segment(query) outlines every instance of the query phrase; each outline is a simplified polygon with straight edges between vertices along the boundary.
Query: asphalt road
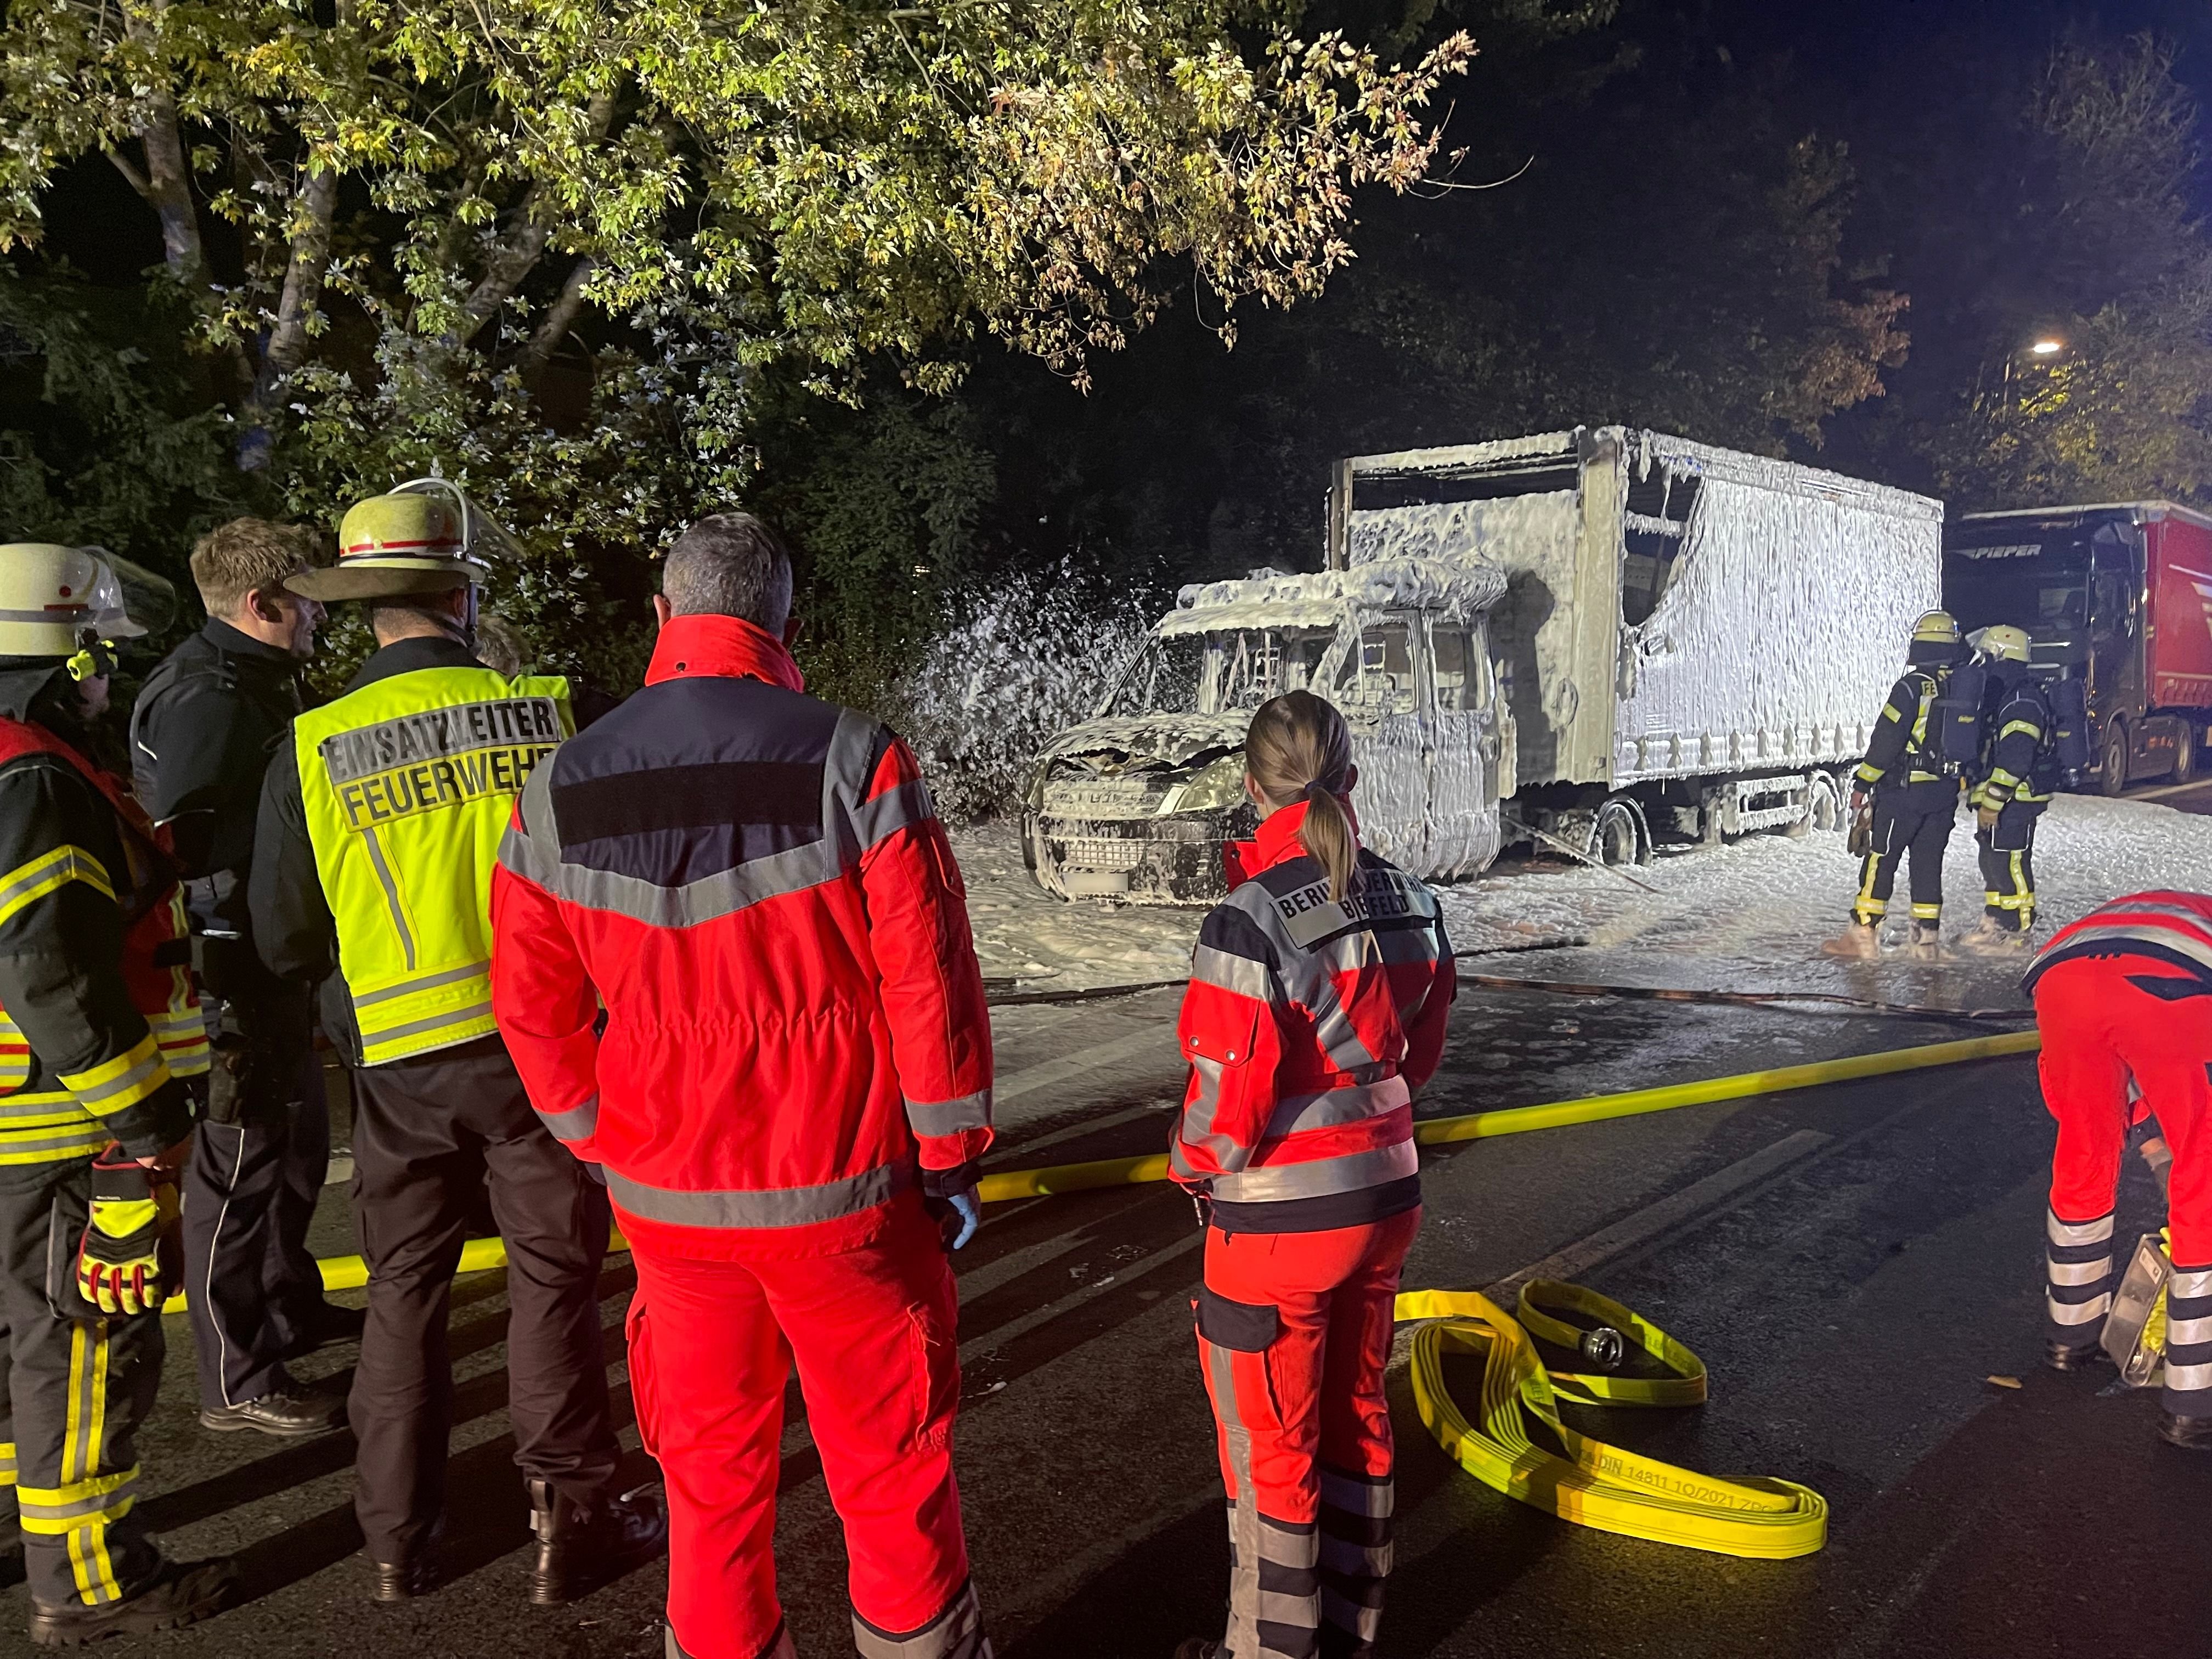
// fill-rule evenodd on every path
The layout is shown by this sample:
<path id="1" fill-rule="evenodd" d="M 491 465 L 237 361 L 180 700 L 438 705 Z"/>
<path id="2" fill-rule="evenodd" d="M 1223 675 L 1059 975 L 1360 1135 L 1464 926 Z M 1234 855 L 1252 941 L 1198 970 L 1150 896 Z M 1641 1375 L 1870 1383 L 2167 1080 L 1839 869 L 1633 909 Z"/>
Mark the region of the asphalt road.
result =
<path id="1" fill-rule="evenodd" d="M 1748 1562 L 1601 1534 L 1513 1504 L 1457 1471 L 1426 1436 L 1398 1371 L 1401 1544 L 1381 1650 L 1394 1656 L 1849 1656 L 2180 1655 L 2203 1652 L 2212 1461 L 2154 1441 L 2155 1398 L 2037 1369 L 2041 1194 L 2051 1135 L 2026 1060 L 1999 1060 L 1472 1144 L 1431 1159 L 1409 1285 L 1488 1286 L 1564 1252 L 1586 1282 L 1647 1314 L 1705 1357 L 1714 1397 L 1695 1412 L 1575 1412 L 1590 1432 L 1716 1474 L 1781 1475 L 1814 1486 L 1834 1507 L 1826 1550 L 1796 1563 Z M 959 1462 L 977 1579 L 1002 1659 L 1164 1659 L 1183 1635 L 1218 1631 L 1227 1555 L 1208 1418 L 1189 1335 L 1199 1242 L 1188 1205 L 1167 1188 L 1139 1188 L 1000 1206 L 961 1259 L 964 1380 Z M 105 1650 L 212 1657 L 361 1653 L 575 1659 L 658 1655 L 662 1571 L 650 1568 L 564 1610 L 524 1605 L 525 1513 L 503 1426 L 502 1287 L 495 1273 L 460 1285 L 453 1320 L 462 1400 L 449 1523 L 460 1576 L 432 1598 L 392 1609 L 368 1603 L 348 1504 L 348 1437 L 293 1445 L 197 1429 L 181 1322 L 161 1407 L 143 1445 L 154 1516 L 179 1554 L 238 1551 L 252 1599 L 204 1627 Z M 1466 998 L 1426 1113 L 1462 1112 L 1942 1039 L 1956 1028 L 1800 1012 L 1486 992 Z M 1004 1168 L 1154 1149 L 1177 1091 L 1170 992 L 999 1013 Z M 849 1654 L 841 1545 L 793 1394 L 779 1524 L 780 1582 L 801 1655 Z M 617 1360 L 629 1273 L 618 1257 L 604 1280 L 610 1357 Z M 2152 1224 L 2155 1188 L 2130 1169 L 2123 1231 Z M 341 1189 L 331 1188 L 325 1226 L 343 1237 Z M 310 1368 L 342 1374 L 351 1350 L 335 1349 Z"/>

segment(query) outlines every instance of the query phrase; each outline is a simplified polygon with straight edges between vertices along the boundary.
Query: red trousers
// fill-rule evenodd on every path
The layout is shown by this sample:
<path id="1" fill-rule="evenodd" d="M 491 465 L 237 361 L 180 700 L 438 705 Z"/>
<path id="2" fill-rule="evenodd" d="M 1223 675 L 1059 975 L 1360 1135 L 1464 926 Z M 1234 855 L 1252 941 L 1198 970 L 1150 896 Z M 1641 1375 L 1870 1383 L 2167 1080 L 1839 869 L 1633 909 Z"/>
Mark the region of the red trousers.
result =
<path id="1" fill-rule="evenodd" d="M 2170 1281 L 2166 1403 L 2188 1416 L 2212 1416 L 2212 998 L 2196 977 L 2155 957 L 2118 956 L 2063 960 L 2039 977 L 2033 997 L 2043 1046 L 2038 1064 L 2045 1102 L 2058 1124 L 2047 1222 L 2047 1302 L 2052 1337 L 2082 1345 L 2098 1337 L 2127 1250 L 2115 1249 L 2113 1222 L 2118 1178 L 2129 1127 L 2141 1111 L 2129 1098 L 2131 1080 L 2172 1152 L 2168 1200 L 2173 1279 Z"/>
<path id="2" fill-rule="evenodd" d="M 886 1237 L 857 1249 L 815 1259 L 718 1263 L 634 1251 L 640 1285 L 629 1316 L 630 1376 L 641 1434 L 665 1474 L 672 1530 L 669 1610 L 672 1650 L 695 1659 L 785 1659 L 792 1651 L 776 1595 L 772 1547 L 786 1379 L 795 1358 L 811 1435 L 846 1536 L 856 1648 L 867 1659 L 989 1659 L 969 1569 L 951 1458 L 951 1428 L 959 1392 L 954 1283 L 936 1230 L 913 1194 L 903 1195 Z"/>
<path id="3" fill-rule="evenodd" d="M 1342 1659 L 1372 1654 L 1391 1558 L 1394 1446 L 1384 1382 L 1400 1272 L 1421 1218 L 1417 1209 L 1376 1224 L 1310 1233 L 1207 1233 L 1204 1285 L 1197 1306 L 1200 1358 L 1217 1420 L 1218 1450 L 1228 1499 L 1232 1562 L 1230 1617 L 1220 1659 Z"/>

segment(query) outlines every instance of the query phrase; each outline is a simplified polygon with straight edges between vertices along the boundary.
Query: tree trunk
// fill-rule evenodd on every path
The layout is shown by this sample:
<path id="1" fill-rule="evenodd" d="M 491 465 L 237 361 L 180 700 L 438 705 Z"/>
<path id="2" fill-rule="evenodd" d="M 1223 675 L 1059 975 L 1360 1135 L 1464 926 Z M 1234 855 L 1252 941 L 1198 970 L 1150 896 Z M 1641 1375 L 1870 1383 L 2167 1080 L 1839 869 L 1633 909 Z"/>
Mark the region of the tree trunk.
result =
<path id="1" fill-rule="evenodd" d="M 285 380 L 306 362 L 313 341 L 308 324 L 316 313 L 330 251 L 338 182 L 335 168 L 311 158 L 306 180 L 295 198 L 289 231 L 289 256 L 277 312 L 242 419 L 238 465 L 249 471 L 266 465 L 272 441 L 270 421 L 281 398 Z"/>
<path id="2" fill-rule="evenodd" d="M 553 226 L 544 219 L 546 193 L 542 185 L 532 184 L 516 210 L 512 228 L 496 241 L 487 260 L 484 273 L 463 306 L 463 320 L 447 342 L 456 347 L 465 343 L 493 318 L 536 269 L 547 247 Z M 586 106 L 586 131 L 594 143 L 605 136 L 614 114 L 614 94 L 611 92 L 594 94 Z"/>
<path id="3" fill-rule="evenodd" d="M 526 385 L 534 388 L 553 356 L 573 328 L 586 303 L 584 289 L 597 266 L 593 258 L 587 255 L 579 258 L 570 270 L 556 301 L 544 313 L 533 334 L 518 359 L 517 365 Z"/>
<path id="4" fill-rule="evenodd" d="M 191 189 L 190 176 L 173 100 L 166 91 L 155 93 L 148 100 L 146 118 L 138 131 L 147 162 L 145 198 L 155 211 L 161 223 L 167 266 L 179 279 L 196 287 L 204 277 L 205 265 L 204 246 Z"/>

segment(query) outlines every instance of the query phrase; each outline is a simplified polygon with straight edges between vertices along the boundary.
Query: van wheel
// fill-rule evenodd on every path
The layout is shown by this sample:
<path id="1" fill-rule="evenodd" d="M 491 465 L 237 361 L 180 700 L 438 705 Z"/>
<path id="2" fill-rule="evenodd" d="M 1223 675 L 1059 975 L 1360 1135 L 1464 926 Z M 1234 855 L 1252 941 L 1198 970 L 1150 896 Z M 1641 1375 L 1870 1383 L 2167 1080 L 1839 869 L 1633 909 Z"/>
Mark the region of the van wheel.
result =
<path id="1" fill-rule="evenodd" d="M 2100 781 L 2102 792 L 2106 797 L 2117 797 L 2124 793 L 2129 783 L 2130 744 L 2124 724 L 2117 718 L 2108 723 L 2105 736 L 2103 763 Z"/>
<path id="2" fill-rule="evenodd" d="M 1842 827 L 1844 813 L 1839 789 L 1833 777 L 1824 770 L 1809 774 L 1807 788 L 1807 810 L 1804 817 L 1788 828 L 1787 834 L 1793 838 L 1803 838 L 1814 831 L 1832 832 Z"/>
<path id="3" fill-rule="evenodd" d="M 2184 717 L 2179 724 L 2176 749 L 2171 773 L 2172 781 L 2178 785 L 2194 781 L 2198 768 L 2198 735 L 2193 720 Z"/>
<path id="4" fill-rule="evenodd" d="M 1649 843 L 1641 818 L 1631 800 L 1617 798 L 1605 801 L 1598 811 L 1589 837 L 1589 856 L 1601 864 L 1614 866 L 1649 862 Z"/>

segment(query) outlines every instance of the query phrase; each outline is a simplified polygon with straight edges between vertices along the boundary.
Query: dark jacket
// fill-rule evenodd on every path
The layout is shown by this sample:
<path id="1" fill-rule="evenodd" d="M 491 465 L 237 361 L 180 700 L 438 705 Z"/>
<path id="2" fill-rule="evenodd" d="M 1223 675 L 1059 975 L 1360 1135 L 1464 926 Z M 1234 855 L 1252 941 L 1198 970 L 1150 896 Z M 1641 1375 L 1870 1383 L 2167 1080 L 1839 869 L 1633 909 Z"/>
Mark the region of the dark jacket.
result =
<path id="1" fill-rule="evenodd" d="M 222 939 L 251 935 L 247 888 L 264 774 L 295 716 L 306 706 L 298 659 L 212 617 L 200 632 L 179 645 L 149 677 L 131 714 L 131 764 L 139 799 L 155 823 L 168 826 L 197 932 Z"/>
<path id="2" fill-rule="evenodd" d="M 2005 664 L 1993 676 L 2000 680 L 1991 690 L 1995 712 L 1984 729 L 1989 733 L 1983 774 L 1972 792 L 1976 805 L 1999 807 L 2016 804 L 2040 809 L 2057 787 L 2059 771 L 2051 736 L 2055 722 L 2044 686 L 2024 665 Z"/>
<path id="3" fill-rule="evenodd" d="M 127 1054 L 148 1040 L 149 1022 L 136 1004 L 124 967 L 125 932 L 163 893 L 173 893 L 168 870 L 127 850 L 117 807 L 68 759 L 32 751 L 0 763 L 0 1006 L 28 1046 L 28 1073 L 10 1093 L 20 1097 L 69 1088 L 60 1074 L 82 1075 Z M 0 659 L 0 717 L 43 728 L 82 754 L 90 752 L 88 738 L 64 710 L 58 663 Z M 173 1075 L 152 1093 L 117 1111 L 99 1113 L 102 1130 L 136 1158 L 158 1152 L 185 1138 L 192 1115 L 183 1082 Z M 23 1161 L 28 1144 L 0 1149 L 7 1161 Z"/>
<path id="4" fill-rule="evenodd" d="M 1943 667 L 1914 665 L 1895 683 L 1876 722 L 1865 757 L 1854 775 L 1855 788 L 1932 787 L 1955 793 L 1957 786 L 1943 778 L 1941 758 L 1936 749 L 1940 739 L 1933 721 L 1933 703 L 1943 692 L 1948 674 Z"/>

